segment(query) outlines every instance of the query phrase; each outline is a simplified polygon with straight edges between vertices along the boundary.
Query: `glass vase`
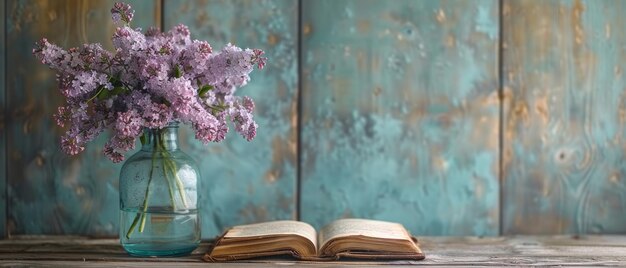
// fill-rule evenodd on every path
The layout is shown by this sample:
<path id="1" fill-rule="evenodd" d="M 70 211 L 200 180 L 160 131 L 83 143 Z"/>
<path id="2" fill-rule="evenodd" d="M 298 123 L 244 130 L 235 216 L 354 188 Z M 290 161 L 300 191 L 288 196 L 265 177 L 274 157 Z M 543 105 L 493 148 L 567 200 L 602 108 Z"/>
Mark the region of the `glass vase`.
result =
<path id="1" fill-rule="evenodd" d="M 137 256 L 178 256 L 190 254 L 199 244 L 201 238 L 200 229 L 200 218 L 198 214 L 198 194 L 200 173 L 194 160 L 178 148 L 178 123 L 172 123 L 163 129 L 146 129 L 141 139 L 142 148 L 125 162 L 121 170 L 119 186 L 120 196 L 120 241 L 123 247 L 129 254 Z"/>

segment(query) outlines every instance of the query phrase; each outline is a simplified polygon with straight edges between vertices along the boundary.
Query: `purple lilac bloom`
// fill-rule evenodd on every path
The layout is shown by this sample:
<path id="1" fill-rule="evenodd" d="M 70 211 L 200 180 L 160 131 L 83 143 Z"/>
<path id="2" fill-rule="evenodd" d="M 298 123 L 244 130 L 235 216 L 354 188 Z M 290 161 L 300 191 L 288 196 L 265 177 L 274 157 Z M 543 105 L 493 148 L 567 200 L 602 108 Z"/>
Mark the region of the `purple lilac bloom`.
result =
<path id="1" fill-rule="evenodd" d="M 241 105 L 237 105 L 236 107 L 231 109 L 230 114 L 231 120 L 235 126 L 235 130 L 242 135 L 245 139 L 249 141 L 253 139 L 256 134 L 256 130 L 258 126 L 254 121 L 252 115 L 245 107 Z"/>
<path id="2" fill-rule="evenodd" d="M 131 22 L 134 15 L 134 10 L 132 10 L 130 5 L 125 3 L 120 2 L 116 2 L 111 10 L 112 18 L 115 23 L 122 21 L 128 24 Z"/>
<path id="3" fill-rule="evenodd" d="M 95 72 L 97 71 L 91 71 L 89 72 L 84 72 L 80 73 L 76 76 L 72 82 L 71 87 L 69 87 L 66 96 L 71 97 L 78 97 L 85 94 L 94 94 L 93 91 L 97 89 L 101 85 L 107 88 L 112 88 L 112 85 L 108 82 L 108 78 L 106 74 Z"/>
<path id="4" fill-rule="evenodd" d="M 123 112 L 119 112 L 117 115 L 117 120 L 114 127 L 116 134 L 122 137 L 135 137 L 140 135 L 142 130 L 143 125 L 143 120 L 139 112 L 133 109 Z"/>
<path id="5" fill-rule="evenodd" d="M 115 31 L 112 37 L 115 52 L 105 51 L 100 44 L 86 44 L 81 47 L 65 50 L 51 43 L 45 38 L 35 44 L 33 52 L 37 59 L 56 71 L 59 88 L 66 101 L 53 116 L 58 126 L 69 128 L 61 140 L 61 147 L 66 154 L 75 155 L 84 150 L 86 144 L 108 128 L 114 134 L 104 146 L 103 153 L 114 162 L 124 161 L 124 153 L 134 148 L 136 139 L 141 135 L 143 128 L 160 129 L 175 121 L 190 124 L 194 129 L 196 138 L 204 143 L 223 141 L 229 129 L 228 122 L 232 123 L 236 131 L 248 141 L 255 137 L 258 126 L 253 117 L 254 101 L 248 97 L 234 97 L 236 89 L 246 85 L 250 80 L 250 73 L 255 65 L 261 70 L 267 61 L 262 50 L 254 49 L 242 49 L 230 44 L 216 52 L 207 41 L 192 40 L 189 28 L 181 23 L 165 33 L 153 27 L 144 33 L 130 27 L 134 12 L 129 4 L 116 3 L 111 10 L 113 21 L 126 23 Z"/>

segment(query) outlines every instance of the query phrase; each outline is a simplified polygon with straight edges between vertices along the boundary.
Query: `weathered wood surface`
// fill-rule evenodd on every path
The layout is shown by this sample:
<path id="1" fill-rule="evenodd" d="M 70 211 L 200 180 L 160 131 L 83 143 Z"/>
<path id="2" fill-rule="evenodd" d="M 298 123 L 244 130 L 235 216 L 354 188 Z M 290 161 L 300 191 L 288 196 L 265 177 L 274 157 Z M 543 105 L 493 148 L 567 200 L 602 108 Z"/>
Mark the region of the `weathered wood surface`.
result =
<path id="1" fill-rule="evenodd" d="M 160 25 L 162 16 L 167 28 L 179 23 L 189 24 L 195 39 L 208 39 L 217 50 L 227 42 L 266 49 L 271 61 L 267 69 L 253 74 L 253 82 L 239 91 L 258 100 L 259 135 L 251 144 L 232 134 L 225 143 L 205 147 L 196 142 L 187 129 L 183 129 L 183 147 L 201 163 L 203 175 L 203 235 L 208 239 L 230 225 L 276 219 L 293 219 L 299 208 L 303 219 L 318 227 L 344 215 L 400 221 L 416 234 L 493 235 L 501 226 L 504 233 L 622 233 L 626 231 L 626 161 L 623 123 L 626 119 L 624 70 L 626 62 L 625 1 L 503 0 L 500 26 L 497 0 L 443 1 L 302 0 L 302 27 L 298 29 L 298 0 L 179 1 L 146 1 L 134 0 L 135 26 Z M 118 221 L 118 173 L 121 165 L 112 164 L 100 154 L 105 137 L 90 145 L 80 157 L 68 157 L 58 150 L 58 138 L 63 130 L 55 126 L 50 115 L 61 101 L 52 72 L 31 57 L 32 43 L 44 36 L 64 47 L 99 41 L 109 48 L 112 29 L 108 11 L 115 0 L 82 0 L 44 1 L 8 0 L 0 4 L 0 39 L 8 37 L 0 43 L 0 111 L 0 206 L 0 234 L 83 234 L 97 236 L 116 236 Z M 498 38 L 502 27 L 503 125 L 499 133 L 498 66 Z M 301 42 L 302 113 L 298 115 L 298 42 Z M 498 185 L 499 143 L 503 142 L 503 185 Z M 297 165 L 301 165 L 302 196 L 297 196 Z M 298 152 L 298 116 L 301 121 L 302 151 Z M 499 186 L 503 187 L 501 208 L 499 201 Z"/>
<path id="2" fill-rule="evenodd" d="M 203 253 L 207 251 L 208 245 L 204 244 L 190 256 L 177 258 L 139 258 L 131 257 L 124 253 L 117 240 L 95 240 L 61 237 L 52 238 L 48 237 L 26 240 L 0 240 L 0 266 L 29 266 L 98 267 L 110 266 L 127 267 L 170 267 L 177 264 L 189 267 L 268 267 L 283 266 L 314 267 L 364 267 L 381 266 L 390 267 L 407 265 L 444 266 L 540 266 L 548 265 L 565 266 L 626 266 L 626 236 L 548 236 L 544 237 L 530 236 L 518 236 L 516 237 L 490 237 L 486 238 L 470 237 L 424 237 L 420 239 L 422 248 L 428 257 L 422 261 L 407 261 L 371 262 L 361 261 L 312 263 L 295 261 L 288 258 L 269 260 L 251 260 L 233 263 L 205 263 L 200 260 Z"/>
<path id="3" fill-rule="evenodd" d="M 203 237 L 214 237 L 231 225 L 279 219 L 296 219 L 297 149 L 297 99 L 298 95 L 297 50 L 298 35 L 297 30 L 298 19 L 297 0 L 236 1 L 212 0 L 207 1 L 165 1 L 164 14 L 166 29 L 181 23 L 188 25 L 192 33 L 192 38 L 209 41 L 216 51 L 229 42 L 241 47 L 260 48 L 266 51 L 270 60 L 265 69 L 252 73 L 251 83 L 238 90 L 237 94 L 251 96 L 256 102 L 255 117 L 260 127 L 256 138 L 251 142 L 246 141 L 233 132 L 229 134 L 225 142 L 206 146 L 195 140 L 193 134 L 189 132 L 183 136 L 184 148 L 199 162 L 203 179 L 202 187 L 203 199 L 201 203 Z"/>
<path id="4" fill-rule="evenodd" d="M 67 157 L 59 148 L 59 141 L 64 129 L 58 128 L 51 117 L 63 100 L 55 82 L 55 73 L 37 61 L 31 54 L 33 44 L 43 37 L 65 48 L 89 42 L 99 42 L 108 49 L 112 49 L 110 38 L 115 28 L 110 18 L 110 9 L 115 1 L 90 1 L 84 0 L 50 1 L 26 1 L 8 0 L 7 4 L 7 61 L 11 67 L 6 69 L 8 110 L 6 116 L 8 133 L 6 150 L 8 157 L 8 205 L 7 234 L 87 234 L 97 236 L 117 236 L 119 206 L 118 189 L 118 179 L 120 164 L 114 164 L 103 156 L 101 152 L 106 137 L 102 137 L 90 145 L 79 157 Z M 136 26 L 143 27 L 159 24 L 159 1 L 138 1 L 129 1 L 139 12 L 132 23 Z"/>
<path id="5" fill-rule="evenodd" d="M 499 156 L 498 129 L 499 117 L 497 53 L 498 43 L 498 0 L 469 1 L 381 1 L 321 0 L 302 2 L 302 152 L 302 219 L 319 227 L 339 217 L 363 217 L 401 222 L 414 233 L 443 235 L 494 235 L 498 233 L 499 219 L 499 185 L 498 176 Z"/>
<path id="6" fill-rule="evenodd" d="M 5 31 L 6 29 L 5 24 L 6 12 L 5 4 L 4 2 L 0 4 L 0 53 L 2 59 L 0 61 L 0 238 L 4 238 L 6 233 L 6 211 L 7 207 L 6 196 L 6 185 L 7 181 L 6 176 L 6 162 L 6 139 L 7 135 L 6 120 L 6 114 L 5 110 L 6 106 L 6 75 L 6 58 Z"/>
<path id="7" fill-rule="evenodd" d="M 504 0 L 503 11 L 504 125 L 503 230 L 505 234 L 606 233 L 624 233 L 626 229 L 626 132 L 626 82 L 624 74 L 626 70 L 626 33 L 623 29 L 625 24 L 626 1 L 556 1 Z"/>

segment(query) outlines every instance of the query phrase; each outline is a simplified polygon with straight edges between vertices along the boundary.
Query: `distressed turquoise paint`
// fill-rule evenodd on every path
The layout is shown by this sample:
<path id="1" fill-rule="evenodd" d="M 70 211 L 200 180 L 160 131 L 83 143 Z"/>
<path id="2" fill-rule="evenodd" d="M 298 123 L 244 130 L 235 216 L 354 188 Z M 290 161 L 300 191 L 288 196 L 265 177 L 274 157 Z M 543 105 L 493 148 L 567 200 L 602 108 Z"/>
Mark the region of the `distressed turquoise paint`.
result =
<path id="1" fill-rule="evenodd" d="M 6 69 L 5 64 L 5 48 L 5 18 L 7 17 L 5 11 L 5 5 L 3 2 L 0 6 L 0 55 L 2 55 L 2 60 L 0 60 L 0 114 L 1 112 L 0 121 L 0 238 L 5 237 L 6 231 L 6 211 L 7 207 L 6 196 L 6 140 L 6 120 L 5 109 L 6 105 L 5 94 L 6 91 L 5 76 Z"/>
<path id="2" fill-rule="evenodd" d="M 506 47 L 503 57 L 505 80 L 504 180 L 503 229 L 505 234 L 602 233 L 622 233 L 626 231 L 626 219 L 623 215 L 626 207 L 626 103 L 624 71 L 626 67 L 626 33 L 622 30 L 625 24 L 626 1 L 513 1 L 507 0 L 504 7 L 503 30 Z"/>
<path id="3" fill-rule="evenodd" d="M 319 0 L 303 1 L 302 54 L 303 73 L 302 142 L 302 218 L 318 227 L 334 219 L 346 216 L 375 218 L 403 222 L 414 234 L 489 235 L 498 233 L 498 150 L 497 45 L 499 32 L 497 0 L 467 1 L 427 1 Z M 504 77 L 503 228 L 505 234 L 528 233 L 617 233 L 626 231 L 626 218 L 620 216 L 626 206 L 625 130 L 626 110 L 624 71 L 626 62 L 624 1 L 557 1 L 505 0 L 503 19 Z M 0 122 L 0 172 L 10 175 L 0 182 L 0 232 L 12 234 L 76 234 L 116 236 L 118 200 L 117 179 L 120 166 L 112 164 L 99 153 L 106 137 L 100 138 L 79 157 L 68 157 L 58 150 L 58 137 L 63 131 L 52 123 L 51 114 L 61 102 L 52 72 L 31 57 L 32 43 L 44 36 L 65 47 L 88 42 L 102 42 L 110 49 L 111 26 L 108 10 L 114 1 L 9 1 L 0 5 L 0 14 L 12 14 L 0 20 L 7 23 L 8 40 L 0 40 L 0 52 L 7 48 L 8 62 L 19 62 L 6 69 L 0 60 L 0 102 L 7 110 Z M 233 224 L 295 218 L 297 135 L 297 1 L 179 1 L 167 0 L 164 14 L 167 28 L 182 22 L 190 25 L 195 38 L 209 40 L 216 50 L 229 41 L 243 47 L 259 47 L 267 50 L 271 63 L 266 70 L 254 73 L 252 83 L 239 91 L 258 100 L 259 135 L 251 144 L 232 134 L 225 143 L 203 146 L 183 127 L 183 148 L 201 162 L 203 176 L 203 235 L 210 238 Z M 131 1 L 136 11 L 136 25 L 144 27 L 160 23 L 160 1 Z M 7 226 L 3 202 L 9 207 Z M 10 194 L 5 202 L 5 186 Z"/>
<path id="4" fill-rule="evenodd" d="M 318 227 L 340 217 L 359 217 L 399 221 L 417 235 L 494 235 L 498 233 L 499 206 L 498 201 L 498 127 L 499 113 L 497 67 L 498 2 L 492 0 L 476 1 L 391 1 L 320 0 L 303 2 L 303 24 L 302 153 L 302 218 Z"/>
<path id="5" fill-rule="evenodd" d="M 43 36 L 63 47 L 77 46 L 86 42 L 100 42 L 107 48 L 112 49 L 110 38 L 115 28 L 110 19 L 110 9 L 115 1 L 11 1 L 7 2 L 7 13 L 12 15 L 7 18 L 7 61 L 13 63 L 7 70 L 7 85 L 8 112 L 7 117 L 8 143 L 6 147 L 9 159 L 8 174 L 8 234 L 81 234 L 95 236 L 113 236 L 117 234 L 119 204 L 117 186 L 120 165 L 112 163 L 102 155 L 101 150 L 106 137 L 101 137 L 89 146 L 80 156 L 70 157 L 59 151 L 58 140 L 63 131 L 53 123 L 52 114 L 63 101 L 57 89 L 53 71 L 39 63 L 31 54 L 32 45 Z M 129 1 L 137 11 L 133 22 L 134 26 L 145 27 L 158 23 L 159 1 Z"/>
<path id="6" fill-rule="evenodd" d="M 498 37 L 500 27 L 499 23 L 494 23 L 492 13 L 489 7 L 483 6 L 477 6 L 476 25 L 476 31 L 486 34 L 492 39 L 497 39 Z"/>
<path id="7" fill-rule="evenodd" d="M 202 230 L 204 238 L 218 235 L 227 227 L 238 224 L 280 219 L 295 219 L 297 131 L 296 127 L 297 83 L 297 1 L 285 0 L 245 1 L 165 1 L 165 27 L 169 28 L 180 23 L 189 25 L 194 39 L 208 40 L 215 51 L 221 49 L 228 41 L 241 47 L 260 48 L 265 50 L 269 58 L 269 63 L 266 69 L 254 72 L 250 83 L 238 91 L 238 95 L 247 95 L 256 100 L 257 110 L 255 114 L 259 127 L 257 137 L 251 142 L 247 142 L 233 132 L 229 134 L 225 142 L 206 146 L 197 141 L 189 129 L 185 130 L 183 145 L 199 163 L 203 177 L 202 190 Z"/>

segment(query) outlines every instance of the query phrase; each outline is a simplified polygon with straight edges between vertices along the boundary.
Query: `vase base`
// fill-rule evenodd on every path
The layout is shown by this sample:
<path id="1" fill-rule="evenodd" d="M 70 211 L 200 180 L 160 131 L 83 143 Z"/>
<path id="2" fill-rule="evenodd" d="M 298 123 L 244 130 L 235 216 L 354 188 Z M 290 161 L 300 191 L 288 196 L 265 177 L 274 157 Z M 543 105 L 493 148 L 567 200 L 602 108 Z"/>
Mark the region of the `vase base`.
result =
<path id="1" fill-rule="evenodd" d="M 194 243 L 177 243 L 175 244 L 164 244 L 160 245 L 150 244 L 126 244 L 122 245 L 126 252 L 132 256 L 141 257 L 173 257 L 189 255 L 191 252 L 197 248 L 198 244 Z"/>

